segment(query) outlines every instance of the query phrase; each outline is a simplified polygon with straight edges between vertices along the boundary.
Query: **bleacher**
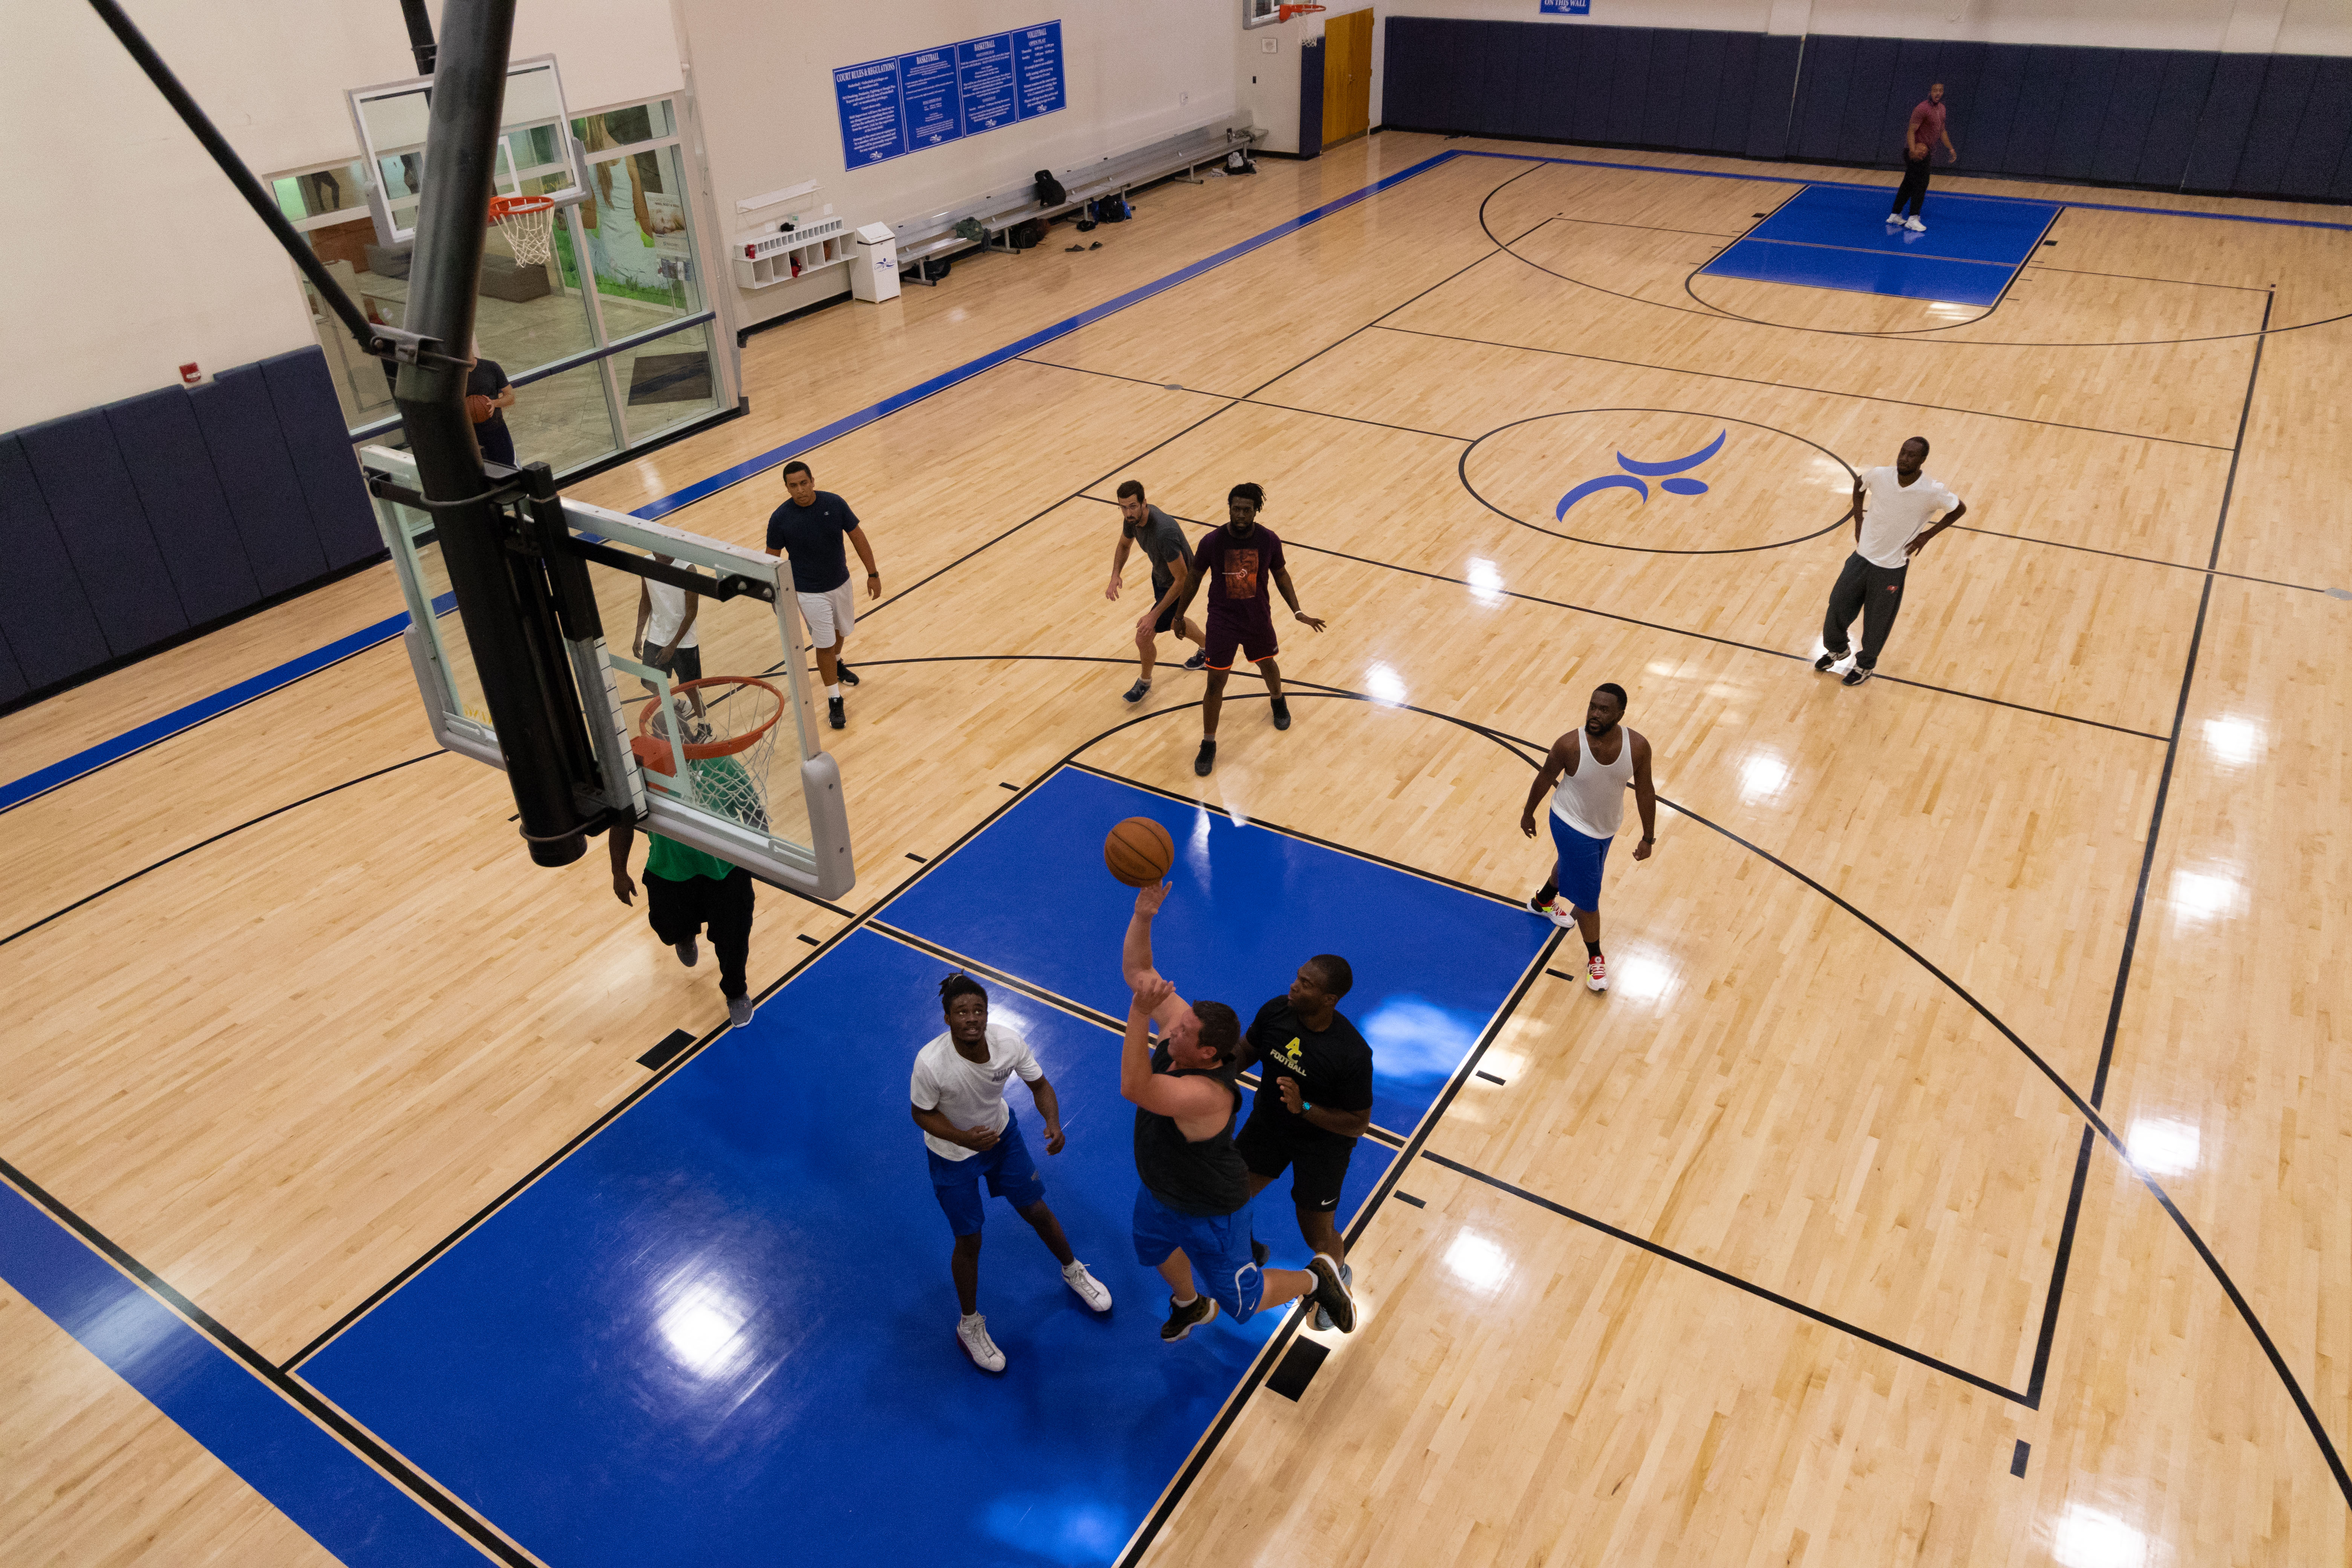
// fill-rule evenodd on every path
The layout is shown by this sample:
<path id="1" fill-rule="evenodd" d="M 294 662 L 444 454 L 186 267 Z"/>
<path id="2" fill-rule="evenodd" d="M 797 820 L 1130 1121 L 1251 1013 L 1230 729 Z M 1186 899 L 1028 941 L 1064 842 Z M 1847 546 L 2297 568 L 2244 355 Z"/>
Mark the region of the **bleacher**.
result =
<path id="1" fill-rule="evenodd" d="M 1050 205 L 1038 202 L 1034 179 L 895 225 L 901 281 L 934 285 L 940 278 L 929 265 L 976 248 L 1013 249 L 1007 235 L 1013 227 L 1030 219 L 1048 220 L 1094 202 L 1175 176 L 1201 184 L 1200 169 L 1221 163 L 1235 150 L 1254 147 L 1268 134 L 1243 113 L 1214 121 L 1127 152 L 1054 172 L 1066 190 L 1066 201 Z"/>

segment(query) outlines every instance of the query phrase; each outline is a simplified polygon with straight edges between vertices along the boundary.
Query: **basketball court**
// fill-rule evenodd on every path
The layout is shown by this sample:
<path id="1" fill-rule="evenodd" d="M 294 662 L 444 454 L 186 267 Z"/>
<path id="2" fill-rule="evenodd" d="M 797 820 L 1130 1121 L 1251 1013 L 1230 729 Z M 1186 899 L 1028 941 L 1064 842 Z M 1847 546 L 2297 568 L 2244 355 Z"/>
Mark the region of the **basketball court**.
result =
<path id="1" fill-rule="evenodd" d="M 716 805 L 661 673 L 614 653 L 610 710 L 642 764 L 651 826 L 761 869 L 747 1026 L 614 899 L 603 849 L 552 871 L 524 855 L 425 510 L 381 500 L 399 558 L 0 720 L 9 1083 L 0 1099 L 0 1317 L 15 1373 L 0 1417 L 0 1555 L 35 1563 L 2322 1563 L 2352 1552 L 2352 1085 L 2344 1073 L 2352 543 L 2342 528 L 2352 210 L 1938 175 L 1927 234 L 1883 228 L 1884 173 L 1386 132 L 1242 179 L 1152 186 L 1115 253 L 989 255 L 887 309 L 844 304 L 748 341 L 744 416 L 563 489 L 575 531 L 743 585 L 706 608 L 705 670 L 769 681 L 758 813 Z M 1166 1289 L 1129 1247 L 1131 1110 L 1118 1093 L 1126 890 L 1098 858 L 1110 825 L 1140 815 L 1177 846 L 1158 959 L 1181 988 L 1252 1011 L 1314 952 L 1346 954 L 1379 1077 L 1340 1209 L 1362 1320 L 1343 1336 L 1287 1308 L 1160 1344 Z M 1068 1152 L 1039 1163 L 1074 1246 L 1118 1300 L 1096 1320 L 993 1205 L 984 1293 L 1008 1372 L 988 1379 L 957 1353 L 942 1230 L 900 1089 L 951 969 L 979 976 L 1061 1089 Z M 1292 729 L 1236 669 L 1212 775 L 1194 775 L 1202 679 L 1171 658 L 1129 707 L 1142 573 L 1103 598 L 1126 479 L 1199 538 L 1253 480 L 1319 634 L 1280 621 Z M 1551 859 L 1517 825 L 1543 753 L 1612 680 L 1656 758 L 1657 852 L 1612 855 L 1604 901 L 1611 989 L 1588 991 L 1578 939 L 1525 908 Z M 1969 514 L 1922 552 L 1876 679 L 1852 689 L 1812 668 L 1854 479 L 1918 435 Z M 846 730 L 828 730 L 762 532 L 793 458 L 865 521 L 885 592 L 859 598 Z M 1306 1258 L 1281 1182 L 1252 1211 L 1280 1268 Z M 606 629 L 628 625 L 639 579 L 625 563 L 589 569 Z"/>

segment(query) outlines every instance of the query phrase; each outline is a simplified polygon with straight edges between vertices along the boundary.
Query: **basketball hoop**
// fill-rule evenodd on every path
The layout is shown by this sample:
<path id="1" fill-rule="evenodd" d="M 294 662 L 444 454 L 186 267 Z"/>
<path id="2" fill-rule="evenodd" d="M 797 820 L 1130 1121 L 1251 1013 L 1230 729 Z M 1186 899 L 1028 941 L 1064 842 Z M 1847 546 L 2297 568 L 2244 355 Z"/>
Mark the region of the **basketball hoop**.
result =
<path id="1" fill-rule="evenodd" d="M 632 751 L 656 787 L 684 797 L 756 832 L 769 833 L 768 775 L 775 741 L 775 726 L 784 711 L 784 696 L 776 687 L 760 679 L 718 677 L 686 682 L 673 687 L 674 701 L 667 710 L 658 702 L 647 704 L 631 742 Z M 678 750 L 683 752 L 688 777 L 680 781 L 674 773 Z M 698 699 L 703 711 L 694 712 Z"/>
<path id="2" fill-rule="evenodd" d="M 1319 4 L 1285 4 L 1278 6 L 1277 22 L 1286 23 L 1300 16 L 1326 11 L 1326 6 Z"/>
<path id="3" fill-rule="evenodd" d="M 551 197 L 492 197 L 488 212 L 507 239 L 515 260 L 521 265 L 544 265 L 551 256 L 552 240 L 552 215 L 556 204 Z"/>

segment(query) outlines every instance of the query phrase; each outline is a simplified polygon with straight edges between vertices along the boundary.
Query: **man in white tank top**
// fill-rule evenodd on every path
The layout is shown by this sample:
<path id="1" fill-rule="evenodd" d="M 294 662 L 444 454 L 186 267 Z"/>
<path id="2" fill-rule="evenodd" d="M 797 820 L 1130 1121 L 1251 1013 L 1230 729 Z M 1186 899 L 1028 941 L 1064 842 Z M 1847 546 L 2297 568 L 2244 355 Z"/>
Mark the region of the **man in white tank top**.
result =
<path id="1" fill-rule="evenodd" d="M 1652 751 L 1645 738 L 1622 725 L 1627 700 L 1623 689 L 1613 682 L 1594 689 L 1582 729 L 1565 732 L 1554 743 L 1528 795 L 1520 824 L 1524 835 L 1536 837 L 1536 813 L 1547 791 L 1553 792 L 1549 818 L 1557 853 L 1555 871 L 1528 905 L 1562 928 L 1574 924 L 1587 947 L 1588 988 L 1601 993 L 1609 987 L 1598 910 L 1606 853 L 1622 823 L 1624 791 L 1633 787 L 1643 832 L 1634 859 L 1648 859 L 1655 841 L 1655 801 L 1651 773 Z"/>
<path id="2" fill-rule="evenodd" d="M 702 679 L 697 625 L 700 596 L 688 590 L 641 578 L 641 591 L 632 647 L 639 661 L 667 672 L 678 684 Z M 686 693 L 698 718 L 705 711 L 699 689 Z M 654 554 L 654 562 L 665 565 L 672 563 L 669 556 Z M 658 689 L 648 683 L 648 689 L 658 696 Z"/>

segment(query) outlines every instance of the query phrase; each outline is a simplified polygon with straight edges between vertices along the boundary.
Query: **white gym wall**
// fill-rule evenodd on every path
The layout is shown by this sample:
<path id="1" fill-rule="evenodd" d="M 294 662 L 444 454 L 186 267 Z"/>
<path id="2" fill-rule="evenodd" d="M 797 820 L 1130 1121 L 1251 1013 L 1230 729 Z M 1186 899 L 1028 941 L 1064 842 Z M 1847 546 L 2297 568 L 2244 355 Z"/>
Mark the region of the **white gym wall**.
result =
<path id="1" fill-rule="evenodd" d="M 315 342 L 292 264 L 94 12 L 79 0 L 25 0 L 7 8 L 8 47 L 0 53 L 0 136 L 12 150 L 9 197 L 21 240 L 0 254 L 0 338 L 16 372 L 0 384 L 0 431 L 173 384 L 180 363 L 195 361 L 208 374 Z M 244 0 L 231 7 L 197 0 L 123 0 L 128 12 L 257 175 L 359 155 L 343 89 L 415 74 L 396 0 Z M 519 0 L 514 54 L 555 53 L 574 111 L 677 93 L 682 79 L 667 0 Z"/>

